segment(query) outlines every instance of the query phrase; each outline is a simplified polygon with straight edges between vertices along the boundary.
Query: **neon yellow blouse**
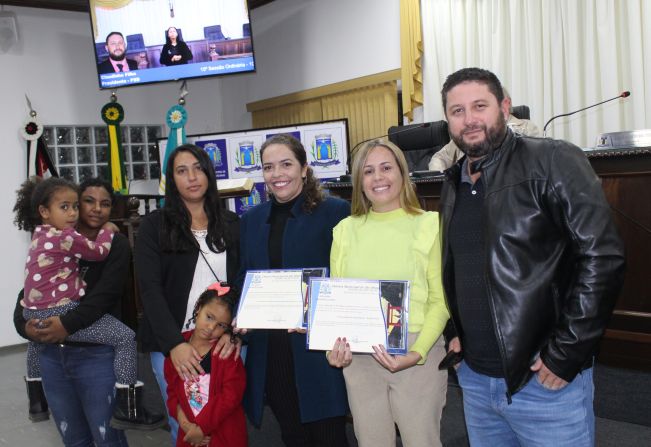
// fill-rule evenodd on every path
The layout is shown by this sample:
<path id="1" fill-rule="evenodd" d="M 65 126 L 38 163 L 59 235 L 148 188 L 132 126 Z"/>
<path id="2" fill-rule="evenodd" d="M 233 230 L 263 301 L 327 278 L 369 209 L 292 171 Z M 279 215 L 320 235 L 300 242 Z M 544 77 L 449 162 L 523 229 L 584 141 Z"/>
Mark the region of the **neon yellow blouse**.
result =
<path id="1" fill-rule="evenodd" d="M 400 208 L 391 212 L 379 213 L 371 211 L 365 216 L 351 216 L 341 221 L 333 230 L 334 234 L 330 260 L 331 277 L 339 277 L 410 281 L 410 297 L 408 327 L 411 333 L 420 333 L 410 350 L 418 353 L 422 356 L 421 365 L 425 361 L 427 354 L 444 329 L 449 315 L 444 299 L 441 278 L 441 259 L 438 212 L 427 212 L 417 215 L 408 214 Z"/>

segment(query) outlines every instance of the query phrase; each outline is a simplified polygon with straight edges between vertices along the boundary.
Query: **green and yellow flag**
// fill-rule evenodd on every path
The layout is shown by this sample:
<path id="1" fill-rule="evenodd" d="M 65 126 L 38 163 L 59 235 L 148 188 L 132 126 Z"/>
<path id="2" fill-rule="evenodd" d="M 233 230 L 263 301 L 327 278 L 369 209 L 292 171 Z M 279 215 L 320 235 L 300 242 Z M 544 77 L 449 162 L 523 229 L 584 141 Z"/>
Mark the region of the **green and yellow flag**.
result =
<path id="1" fill-rule="evenodd" d="M 110 178 L 109 180 L 112 185 L 114 192 L 124 195 L 128 194 L 127 179 L 124 163 L 124 153 L 121 140 L 120 122 L 124 120 L 124 111 L 122 106 L 116 101 L 112 101 L 103 106 L 101 113 L 102 120 L 107 124 L 109 145 L 109 158 Z"/>

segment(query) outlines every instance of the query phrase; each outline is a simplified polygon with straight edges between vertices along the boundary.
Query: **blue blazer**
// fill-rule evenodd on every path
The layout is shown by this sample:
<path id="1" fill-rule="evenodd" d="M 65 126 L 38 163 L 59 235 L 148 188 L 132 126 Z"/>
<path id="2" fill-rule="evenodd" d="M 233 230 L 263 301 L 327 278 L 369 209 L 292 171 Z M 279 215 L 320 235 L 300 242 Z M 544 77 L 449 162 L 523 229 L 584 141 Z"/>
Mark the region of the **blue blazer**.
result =
<path id="1" fill-rule="evenodd" d="M 307 351 L 305 334 L 290 334 L 301 421 L 305 423 L 348 414 L 348 404 L 342 370 L 329 366 L 323 351 Z M 294 205 L 284 231 L 282 254 L 284 268 L 329 267 L 332 232 L 335 225 L 350 214 L 350 204 L 344 200 L 328 197 L 309 214 L 301 210 L 304 201 L 302 195 Z M 238 284 L 241 288 L 246 271 L 250 269 L 269 269 L 268 241 L 270 229 L 269 218 L 271 210 L 271 201 L 255 207 L 242 216 L 240 230 L 241 263 Z M 263 412 L 267 361 L 268 330 L 252 330 L 248 336 L 248 345 L 246 357 L 247 384 L 243 404 L 249 418 L 254 425 L 260 426 Z"/>

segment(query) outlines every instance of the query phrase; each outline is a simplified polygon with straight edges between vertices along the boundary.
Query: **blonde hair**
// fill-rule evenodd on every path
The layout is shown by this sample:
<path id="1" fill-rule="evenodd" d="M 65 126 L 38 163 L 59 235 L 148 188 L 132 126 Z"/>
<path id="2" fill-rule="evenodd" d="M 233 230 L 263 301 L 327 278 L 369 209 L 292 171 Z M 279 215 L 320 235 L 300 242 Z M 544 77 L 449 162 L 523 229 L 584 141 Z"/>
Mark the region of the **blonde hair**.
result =
<path id="1" fill-rule="evenodd" d="M 408 165 L 401 149 L 391 142 L 380 139 L 376 139 L 367 143 L 353 154 L 352 171 L 352 184 L 353 182 L 351 213 L 354 216 L 360 216 L 368 214 L 372 207 L 370 200 L 366 197 L 363 191 L 363 172 L 365 163 L 370 152 L 377 147 L 382 147 L 388 150 L 393 154 L 399 169 L 402 176 L 402 182 L 399 199 L 401 208 L 410 214 L 419 214 L 423 212 L 415 192 L 414 187 L 410 180 L 409 175 Z"/>

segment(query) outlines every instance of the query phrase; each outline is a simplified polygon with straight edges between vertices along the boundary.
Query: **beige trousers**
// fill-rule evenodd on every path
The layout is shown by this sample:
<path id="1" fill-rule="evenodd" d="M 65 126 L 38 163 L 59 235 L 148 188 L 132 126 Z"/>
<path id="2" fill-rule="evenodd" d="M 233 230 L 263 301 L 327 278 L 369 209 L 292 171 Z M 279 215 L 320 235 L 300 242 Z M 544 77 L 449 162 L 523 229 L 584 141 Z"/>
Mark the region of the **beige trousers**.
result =
<path id="1" fill-rule="evenodd" d="M 441 335 L 430 351 L 426 362 L 393 374 L 380 365 L 371 355 L 354 354 L 352 364 L 343 370 L 352 414 L 355 433 L 360 447 L 396 447 L 396 434 L 394 423 L 399 427 L 403 447 L 432 447 L 441 446 L 440 437 L 440 422 L 443 408 L 446 402 L 447 382 L 447 371 L 438 371 L 438 365 L 445 354 L 443 337 Z M 416 339 L 419 333 L 409 333 L 409 347 Z"/>

